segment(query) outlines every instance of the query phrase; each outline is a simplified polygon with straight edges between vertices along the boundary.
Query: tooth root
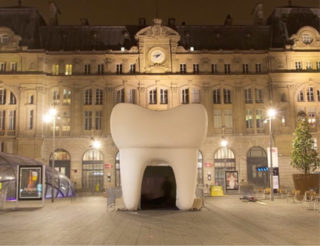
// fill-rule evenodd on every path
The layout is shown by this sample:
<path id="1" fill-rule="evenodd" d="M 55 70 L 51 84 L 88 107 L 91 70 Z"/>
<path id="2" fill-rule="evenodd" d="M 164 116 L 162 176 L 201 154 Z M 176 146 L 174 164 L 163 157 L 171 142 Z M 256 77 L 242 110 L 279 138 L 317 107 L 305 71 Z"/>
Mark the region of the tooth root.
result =
<path id="1" fill-rule="evenodd" d="M 176 198 L 176 205 L 179 209 L 183 210 L 187 210 L 192 208 L 193 202 L 195 197 L 196 177 L 197 153 L 197 149 L 179 149 L 174 151 L 175 154 L 171 157 L 170 161 L 174 171 L 176 182 L 177 187 Z"/>
<path id="2" fill-rule="evenodd" d="M 120 152 L 120 156 L 121 164 L 120 166 L 121 182 L 124 204 L 127 210 L 137 210 L 140 206 L 141 187 L 143 174 L 144 170 L 144 161 L 142 156 L 137 153 L 134 149 L 121 149 Z"/>

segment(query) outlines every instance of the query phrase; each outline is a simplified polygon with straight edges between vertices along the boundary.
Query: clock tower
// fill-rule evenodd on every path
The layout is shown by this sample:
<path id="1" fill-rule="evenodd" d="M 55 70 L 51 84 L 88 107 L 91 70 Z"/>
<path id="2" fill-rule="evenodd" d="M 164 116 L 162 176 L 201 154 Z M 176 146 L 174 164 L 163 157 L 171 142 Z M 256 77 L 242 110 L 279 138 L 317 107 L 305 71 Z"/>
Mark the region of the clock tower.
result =
<path id="1" fill-rule="evenodd" d="M 180 39 L 180 35 L 174 30 L 166 26 L 162 26 L 162 19 L 154 19 L 154 24 L 142 29 L 137 33 L 135 37 L 138 41 L 139 53 L 139 60 L 140 72 L 145 73 L 167 73 L 172 72 L 172 63 L 173 57 L 176 51 L 177 46 Z"/>

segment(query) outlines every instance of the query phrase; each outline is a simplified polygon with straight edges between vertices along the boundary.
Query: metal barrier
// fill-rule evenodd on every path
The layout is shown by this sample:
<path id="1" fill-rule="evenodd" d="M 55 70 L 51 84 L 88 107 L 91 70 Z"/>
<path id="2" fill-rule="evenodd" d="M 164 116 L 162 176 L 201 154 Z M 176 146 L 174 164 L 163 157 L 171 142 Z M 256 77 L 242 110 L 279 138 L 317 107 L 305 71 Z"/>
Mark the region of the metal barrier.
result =
<path id="1" fill-rule="evenodd" d="M 121 187 L 114 187 L 110 188 L 107 188 L 106 192 L 107 200 L 107 209 L 115 209 L 116 207 L 116 199 L 121 197 L 122 196 L 122 192 Z"/>

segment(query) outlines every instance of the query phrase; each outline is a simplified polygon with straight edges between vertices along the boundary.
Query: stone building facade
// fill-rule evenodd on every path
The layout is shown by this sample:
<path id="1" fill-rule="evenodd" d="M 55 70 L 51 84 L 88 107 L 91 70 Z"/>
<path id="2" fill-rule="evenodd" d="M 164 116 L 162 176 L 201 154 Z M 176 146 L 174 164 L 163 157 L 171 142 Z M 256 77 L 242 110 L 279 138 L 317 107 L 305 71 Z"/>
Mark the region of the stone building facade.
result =
<path id="1" fill-rule="evenodd" d="M 165 26 L 159 18 L 148 26 L 141 20 L 139 25 L 125 26 L 48 26 L 35 8 L 0 8 L 0 146 L 2 151 L 38 159 L 48 164 L 53 152 L 52 124 L 46 125 L 41 119 L 51 106 L 58 110 L 55 133 L 56 139 L 55 166 L 72 179 L 77 189 L 88 191 L 101 191 L 107 187 L 120 184 L 118 152 L 110 135 L 110 115 L 114 105 L 123 102 L 137 104 L 152 110 L 165 110 L 189 103 L 201 103 L 206 107 L 208 115 L 208 135 L 199 153 L 199 182 L 224 185 L 225 171 L 238 170 L 239 179 L 257 186 L 267 186 L 266 173 L 256 171 L 258 167 L 266 166 L 266 154 L 269 143 L 269 134 L 266 110 L 272 106 L 279 112 L 273 122 L 273 144 L 278 148 L 279 160 L 280 186 L 292 186 L 291 174 L 298 171 L 290 167 L 290 156 L 293 133 L 296 125 L 298 112 L 304 111 L 309 117 L 315 142 L 320 142 L 320 43 L 319 24 L 320 9 L 287 6 L 275 9 L 264 25 L 237 26 L 233 25 L 211 26 L 175 25 L 173 18 Z M 92 148 L 92 139 L 101 141 L 102 145 L 100 151 Z M 219 146 L 222 139 L 229 141 L 227 147 Z"/>

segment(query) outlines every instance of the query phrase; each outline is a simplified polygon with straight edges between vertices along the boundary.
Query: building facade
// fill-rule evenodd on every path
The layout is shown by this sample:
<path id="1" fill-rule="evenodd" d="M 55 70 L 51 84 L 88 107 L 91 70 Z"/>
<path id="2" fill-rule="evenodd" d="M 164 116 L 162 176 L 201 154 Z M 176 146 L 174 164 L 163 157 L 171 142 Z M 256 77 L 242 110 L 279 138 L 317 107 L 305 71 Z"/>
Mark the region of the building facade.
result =
<path id="1" fill-rule="evenodd" d="M 260 187 L 269 185 L 266 173 L 257 171 L 257 167 L 267 166 L 267 149 L 270 141 L 266 111 L 270 106 L 275 107 L 279 113 L 273 121 L 273 143 L 278 149 L 280 186 L 292 187 L 292 174 L 298 171 L 289 166 L 292 140 L 298 113 L 302 111 L 308 115 L 316 144 L 320 142 L 320 35 L 319 31 L 320 9 L 289 6 L 276 8 L 265 24 L 240 26 L 228 24 L 220 26 L 208 26 L 176 25 L 172 18 L 165 26 L 159 18 L 148 26 L 141 19 L 139 25 L 125 26 L 48 26 L 35 8 L 0 8 L 0 143 L 1 151 L 37 159 L 49 164 L 53 151 L 53 124 L 45 124 L 42 119 L 50 107 L 55 107 L 58 113 L 55 130 L 55 166 L 63 173 L 69 176 L 77 189 L 87 191 L 102 191 L 107 187 L 120 185 L 119 156 L 110 134 L 110 116 L 113 106 L 119 103 L 133 103 L 152 110 L 167 110 L 183 104 L 200 103 L 206 107 L 208 115 L 208 135 L 199 152 L 198 180 L 208 185 L 215 184 L 225 185 L 225 171 L 237 171 L 241 180 Z M 92 147 L 92 139 L 101 141 L 101 147 L 98 151 Z M 226 147 L 219 145 L 222 139 L 229 141 Z"/>

